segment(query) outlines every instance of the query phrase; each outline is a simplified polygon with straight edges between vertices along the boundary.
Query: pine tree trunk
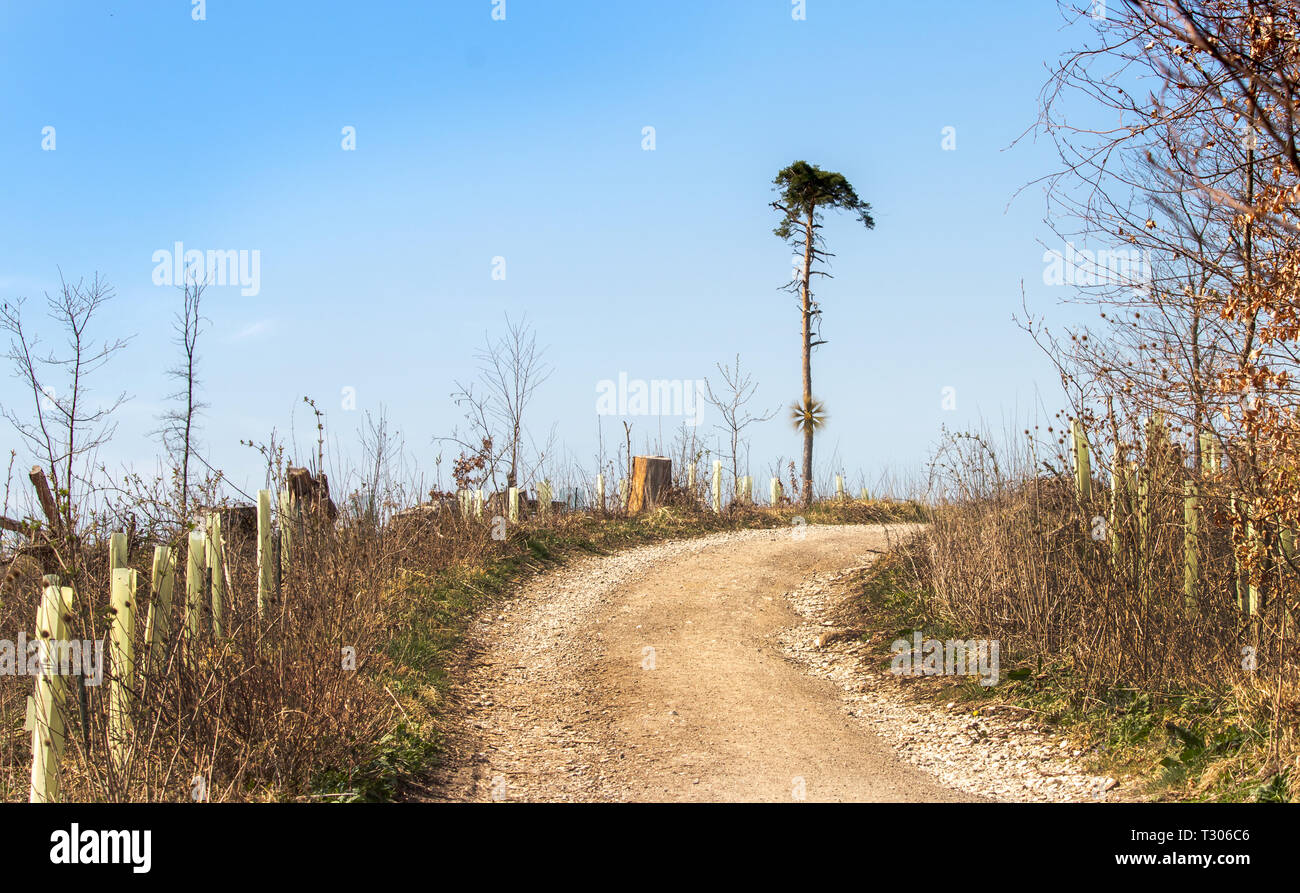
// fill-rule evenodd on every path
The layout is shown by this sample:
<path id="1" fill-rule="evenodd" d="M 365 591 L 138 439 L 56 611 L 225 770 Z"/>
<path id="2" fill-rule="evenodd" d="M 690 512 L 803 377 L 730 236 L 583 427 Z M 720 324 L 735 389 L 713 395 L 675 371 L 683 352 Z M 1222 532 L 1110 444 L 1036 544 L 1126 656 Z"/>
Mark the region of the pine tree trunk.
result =
<path id="1" fill-rule="evenodd" d="M 806 414 L 812 405 L 811 366 L 811 354 L 812 344 L 811 321 L 812 314 L 810 282 L 815 233 L 814 212 L 810 209 L 807 216 L 802 296 L 802 358 L 803 408 Z M 814 433 L 811 420 L 805 416 L 803 431 L 803 458 L 801 495 L 801 505 L 807 509 L 812 503 L 813 452 L 813 439 Z"/>

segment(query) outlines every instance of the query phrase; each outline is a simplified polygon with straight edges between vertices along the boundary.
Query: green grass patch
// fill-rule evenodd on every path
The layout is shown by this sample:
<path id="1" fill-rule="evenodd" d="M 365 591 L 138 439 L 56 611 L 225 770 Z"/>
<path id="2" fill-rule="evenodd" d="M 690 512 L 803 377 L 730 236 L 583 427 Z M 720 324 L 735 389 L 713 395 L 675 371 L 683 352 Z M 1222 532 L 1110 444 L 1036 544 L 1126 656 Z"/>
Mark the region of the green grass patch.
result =
<path id="1" fill-rule="evenodd" d="M 405 723 L 401 723 L 375 743 L 373 756 L 357 767 L 331 769 L 320 772 L 313 780 L 313 793 L 316 798 L 344 802 L 389 802 L 396 797 L 404 780 L 419 776 L 435 764 L 441 751 L 440 737 L 426 729 L 413 729 Z"/>

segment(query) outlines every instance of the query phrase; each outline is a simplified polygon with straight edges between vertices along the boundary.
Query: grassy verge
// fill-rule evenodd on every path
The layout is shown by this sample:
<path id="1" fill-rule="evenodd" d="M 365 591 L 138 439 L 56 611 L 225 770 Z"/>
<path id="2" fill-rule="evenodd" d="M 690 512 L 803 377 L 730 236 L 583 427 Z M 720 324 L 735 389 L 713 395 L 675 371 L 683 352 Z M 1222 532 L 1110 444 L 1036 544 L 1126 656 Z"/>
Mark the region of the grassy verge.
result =
<path id="1" fill-rule="evenodd" d="M 1079 674 L 1068 661 L 1046 662 L 1009 652 L 1003 644 L 1000 683 L 986 688 L 971 677 L 925 677 L 907 689 L 915 696 L 939 703 L 957 702 L 976 714 L 995 704 L 1021 707 L 1059 735 L 1068 738 L 1091 770 L 1120 780 L 1122 794 L 1132 799 L 1159 800 L 1286 802 L 1290 780 L 1276 749 L 1277 737 L 1270 733 L 1270 712 L 1255 694 L 1229 683 L 1195 689 L 1108 685 Z M 925 639 L 979 638 L 980 631 L 962 628 L 946 615 L 927 582 L 924 536 L 886 555 L 867 574 L 854 601 L 855 625 L 868 631 L 863 638 L 881 645 L 881 667 L 890 665 L 889 643 L 919 630 Z"/>
<path id="2" fill-rule="evenodd" d="M 379 739 L 359 750 L 356 764 L 326 768 L 315 775 L 311 797 L 345 802 L 398 800 L 413 793 L 439 764 L 446 748 L 447 693 L 466 630 L 472 618 L 535 575 L 579 557 L 610 554 L 628 548 L 731 530 L 779 528 L 803 521 L 809 524 L 899 523 L 922 520 L 924 510 L 914 503 L 841 501 L 815 504 L 811 509 L 743 507 L 720 515 L 679 507 L 665 507 L 638 518 L 564 515 L 547 525 L 520 525 L 489 552 L 439 570 L 405 570 L 394 594 L 396 620 L 383 659 L 375 671 L 377 683 L 398 706 L 398 721 Z"/>

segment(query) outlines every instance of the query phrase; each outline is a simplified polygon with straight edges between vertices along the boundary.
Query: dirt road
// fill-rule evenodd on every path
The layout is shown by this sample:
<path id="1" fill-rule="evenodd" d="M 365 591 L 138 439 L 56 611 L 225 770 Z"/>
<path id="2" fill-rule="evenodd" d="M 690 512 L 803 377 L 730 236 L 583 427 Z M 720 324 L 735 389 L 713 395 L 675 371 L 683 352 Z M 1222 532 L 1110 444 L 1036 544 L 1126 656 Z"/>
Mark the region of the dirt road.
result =
<path id="1" fill-rule="evenodd" d="M 456 695 L 465 710 L 464 730 L 443 779 L 443 797 L 454 800 L 567 801 L 944 801 L 974 799 L 907 764 L 847 711 L 835 684 L 807 673 L 784 657 L 776 637 L 799 621 L 785 595 L 813 574 L 867 563 L 906 529 L 856 526 L 732 533 L 644 548 L 606 558 L 586 559 L 534 582 L 495 614 L 477 623 Z"/>

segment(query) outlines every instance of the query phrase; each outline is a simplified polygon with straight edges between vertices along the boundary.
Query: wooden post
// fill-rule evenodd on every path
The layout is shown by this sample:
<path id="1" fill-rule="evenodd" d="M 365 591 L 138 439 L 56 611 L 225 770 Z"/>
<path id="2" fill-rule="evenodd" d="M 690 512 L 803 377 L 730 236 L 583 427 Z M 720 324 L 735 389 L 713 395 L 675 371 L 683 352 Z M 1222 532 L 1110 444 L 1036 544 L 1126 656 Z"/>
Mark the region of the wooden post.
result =
<path id="1" fill-rule="evenodd" d="M 1278 533 L 1278 546 L 1284 560 L 1278 564 L 1279 584 L 1283 579 L 1282 575 L 1286 574 L 1289 566 L 1293 562 L 1295 555 L 1295 530 L 1287 526 L 1281 526 Z M 1285 635 L 1289 631 L 1288 627 L 1294 627 L 1294 621 L 1291 610 L 1286 605 L 1283 598 L 1282 613 L 1284 626 L 1281 634 Z"/>
<path id="2" fill-rule="evenodd" d="M 483 515 L 485 500 L 485 489 L 479 488 L 473 493 L 473 512 L 475 517 L 481 519 Z"/>
<path id="3" fill-rule="evenodd" d="M 1111 457 L 1110 465 L 1111 487 L 1111 500 L 1107 536 L 1116 568 L 1122 560 L 1120 530 L 1125 514 L 1123 506 L 1127 503 L 1128 495 L 1125 488 L 1126 480 L 1122 467 L 1123 463 L 1121 446 L 1117 443 Z"/>
<path id="4" fill-rule="evenodd" d="M 58 577 L 49 574 L 36 617 L 36 633 L 42 670 L 36 675 L 34 695 L 29 701 L 26 728 L 32 735 L 32 758 L 29 803 L 57 802 L 60 798 L 59 763 L 65 741 L 66 679 L 59 674 L 58 657 L 68 639 L 66 618 L 71 610 L 72 588 L 58 586 Z M 82 655 L 83 666 L 89 657 Z"/>
<path id="5" fill-rule="evenodd" d="M 1129 550 L 1127 556 L 1133 563 L 1135 569 L 1139 568 L 1143 557 L 1143 548 L 1140 512 L 1140 500 L 1139 495 L 1141 475 L 1138 463 L 1133 460 L 1129 460 L 1120 467 L 1123 478 L 1123 492 L 1124 500 L 1121 505 L 1122 519 L 1120 529 L 1121 536 L 1126 538 L 1121 541 L 1121 550 Z"/>
<path id="6" fill-rule="evenodd" d="M 722 495 L 721 464 L 721 460 L 715 460 L 713 464 L 712 495 L 712 506 L 714 512 L 720 514 L 722 510 Z"/>
<path id="7" fill-rule="evenodd" d="M 1150 480 L 1152 472 L 1150 466 L 1144 468 L 1139 476 L 1138 485 L 1139 542 L 1138 544 L 1139 554 L 1145 556 L 1147 552 L 1147 541 L 1149 536 L 1151 516 L 1150 507 Z"/>
<path id="8" fill-rule="evenodd" d="M 1091 499 L 1091 477 L 1090 452 L 1085 430 L 1080 420 L 1076 419 L 1072 423 L 1072 432 L 1075 462 L 1076 492 L 1081 503 Z"/>
<path id="9" fill-rule="evenodd" d="M 1255 582 L 1258 577 L 1258 563 L 1256 566 L 1247 569 L 1249 612 L 1253 623 L 1258 623 L 1259 615 L 1262 609 L 1260 588 Z M 1259 555 L 1259 531 L 1253 520 L 1253 513 L 1248 508 L 1247 535 L 1247 543 L 1253 555 Z"/>
<path id="10" fill-rule="evenodd" d="M 131 699 L 134 683 L 134 659 L 133 646 L 135 623 L 135 601 L 138 585 L 137 572 L 127 569 L 112 570 L 110 650 L 112 673 L 109 694 L 109 745 L 115 763 L 119 768 L 125 765 L 132 732 Z"/>
<path id="11" fill-rule="evenodd" d="M 838 473 L 835 478 L 836 490 L 836 499 L 842 502 L 845 498 L 845 491 L 843 475 Z"/>
<path id="12" fill-rule="evenodd" d="M 226 600 L 227 581 L 225 571 L 224 546 L 220 513 L 212 513 L 208 520 L 208 534 L 206 544 L 205 561 L 211 573 L 211 591 L 212 626 L 214 637 L 220 638 L 224 636 L 224 607 Z"/>
<path id="13" fill-rule="evenodd" d="M 128 540 L 125 533 L 112 533 L 110 539 L 110 573 L 115 570 L 128 568 Z"/>
<path id="14" fill-rule="evenodd" d="M 1199 435 L 1200 452 L 1202 466 L 1200 470 L 1204 476 L 1212 478 L 1216 477 L 1220 469 L 1217 440 L 1212 433 L 1204 432 Z"/>
<path id="15" fill-rule="evenodd" d="M 538 498 L 540 515 L 544 519 L 548 519 L 551 513 L 552 491 L 550 481 L 542 481 L 538 486 Z"/>
<path id="16" fill-rule="evenodd" d="M 596 504 L 598 512 L 603 514 L 606 510 L 605 478 L 603 473 L 597 475 L 596 484 Z"/>
<path id="17" fill-rule="evenodd" d="M 1145 579 L 1143 569 L 1151 556 L 1149 545 L 1151 529 L 1151 489 L 1150 482 L 1153 472 L 1153 465 L 1149 458 L 1140 470 L 1134 472 L 1137 476 L 1137 533 L 1134 548 L 1134 561 L 1139 580 Z M 1147 586 L 1139 582 L 1139 594 L 1141 601 L 1145 604 L 1148 598 Z"/>
<path id="18" fill-rule="evenodd" d="M 508 520 L 512 523 L 517 523 L 519 519 L 519 489 L 516 487 L 510 487 L 508 493 Z"/>
<path id="19" fill-rule="evenodd" d="M 258 492 L 257 511 L 257 555 L 258 575 L 257 610 L 259 617 L 264 615 L 267 603 L 272 599 L 275 591 L 275 570 L 273 564 L 274 557 L 272 544 L 271 507 L 271 490 L 264 489 Z"/>
<path id="20" fill-rule="evenodd" d="M 192 642 L 199 634 L 201 626 L 201 613 L 207 578 L 207 569 L 205 565 L 205 556 L 206 550 L 204 534 L 198 530 L 189 534 L 187 560 L 186 583 L 187 600 L 184 631 L 186 640 Z"/>
<path id="21" fill-rule="evenodd" d="M 276 530 L 272 536 L 272 556 L 273 590 L 275 605 L 283 607 L 283 584 L 284 580 L 282 554 L 282 547 L 280 531 Z"/>
<path id="22" fill-rule="evenodd" d="M 672 480 L 672 463 L 670 459 L 663 457 L 638 456 L 633 458 L 631 487 L 627 510 L 631 514 L 638 514 L 660 504 L 671 488 Z"/>
<path id="23" fill-rule="evenodd" d="M 170 634 L 175 570 L 175 554 L 173 550 L 163 546 L 155 546 L 151 578 L 151 598 L 147 614 L 145 640 L 147 655 L 147 671 L 151 676 L 161 669 L 164 650 Z"/>
<path id="24" fill-rule="evenodd" d="M 1244 539 L 1240 539 L 1235 535 L 1236 525 L 1233 526 L 1233 535 L 1231 541 L 1237 601 L 1240 613 L 1250 615 L 1250 596 L 1247 578 L 1248 574 L 1241 561 L 1239 549 L 1243 542 L 1248 542 L 1250 537 L 1250 525 L 1248 521 L 1243 525 Z M 1229 498 L 1230 513 L 1235 519 L 1239 517 L 1243 510 L 1241 501 L 1234 495 Z"/>
<path id="25" fill-rule="evenodd" d="M 287 488 L 279 494 L 279 515 L 281 539 L 280 557 L 283 567 L 291 566 L 293 551 L 293 544 L 297 535 L 296 525 L 298 514 L 297 507 Z"/>
<path id="26" fill-rule="evenodd" d="M 1199 567 L 1198 544 L 1199 516 L 1199 495 L 1197 485 L 1187 481 L 1184 485 L 1184 583 L 1185 605 L 1188 616 L 1194 616 L 1198 610 L 1199 592 Z"/>
<path id="27" fill-rule="evenodd" d="M 1155 454 L 1163 458 L 1167 457 L 1171 444 L 1169 436 L 1169 431 L 1165 421 L 1165 414 L 1161 411 L 1155 411 L 1148 419 L 1147 425 L 1148 455 Z"/>
<path id="28" fill-rule="evenodd" d="M 687 489 L 694 496 L 696 485 L 696 468 L 693 462 L 687 469 Z"/>
<path id="29" fill-rule="evenodd" d="M 1241 510 L 1245 520 L 1245 533 L 1244 544 L 1252 559 L 1250 563 L 1244 565 L 1237 556 L 1238 592 L 1239 609 L 1246 615 L 1248 624 L 1247 634 L 1249 642 L 1258 646 L 1261 629 L 1261 613 L 1264 607 L 1260 586 L 1256 581 L 1263 577 L 1264 571 L 1261 563 L 1260 532 L 1255 523 L 1254 516 L 1254 506 L 1246 501 L 1233 500 L 1242 506 Z"/>

